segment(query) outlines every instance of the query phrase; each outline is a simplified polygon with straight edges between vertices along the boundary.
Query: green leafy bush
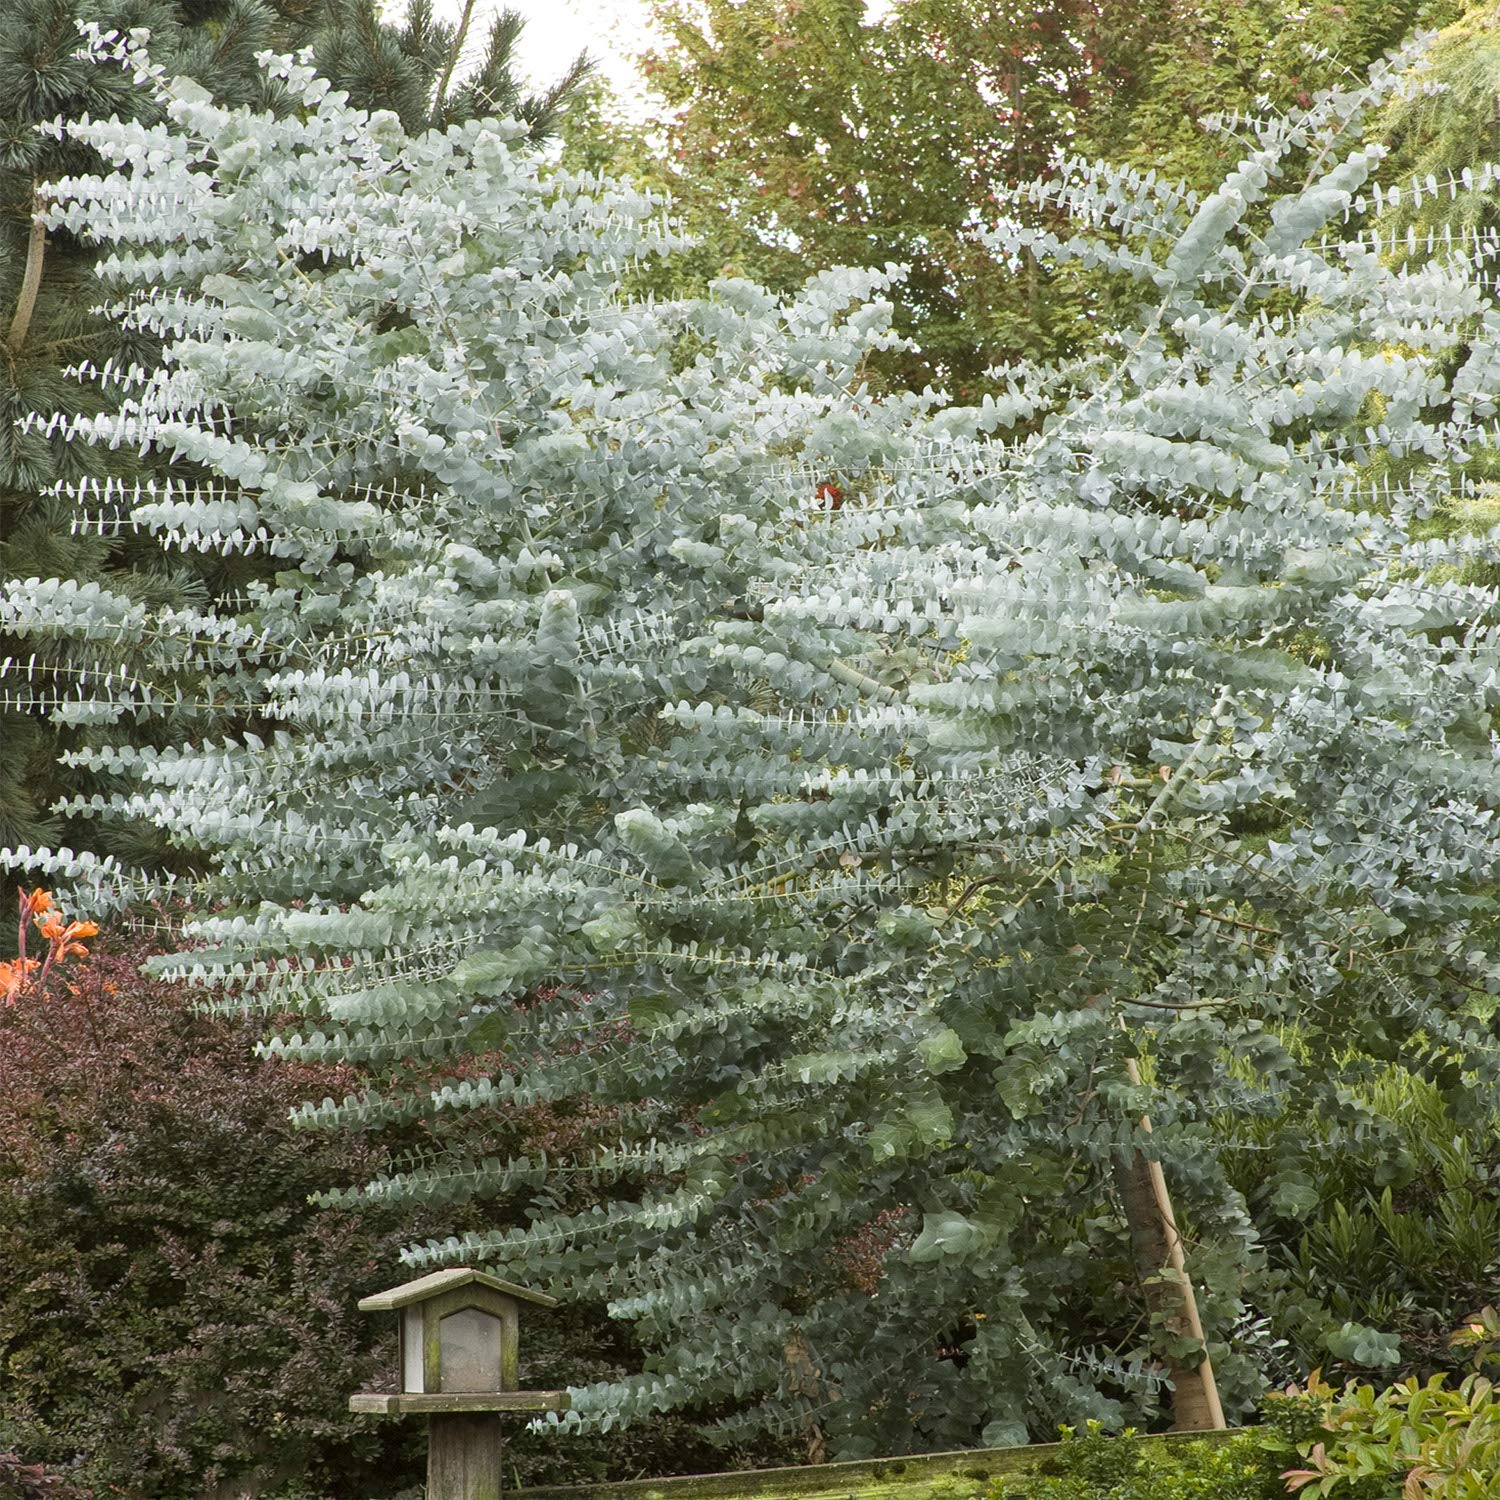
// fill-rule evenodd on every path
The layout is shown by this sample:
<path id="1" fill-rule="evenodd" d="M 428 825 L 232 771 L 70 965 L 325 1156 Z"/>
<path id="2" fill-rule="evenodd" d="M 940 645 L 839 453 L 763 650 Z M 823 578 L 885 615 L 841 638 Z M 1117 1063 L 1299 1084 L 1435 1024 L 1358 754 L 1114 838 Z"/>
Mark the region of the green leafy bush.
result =
<path id="1" fill-rule="evenodd" d="M 1379 1391 L 1367 1384 L 1351 1384 L 1340 1392 L 1315 1374 L 1305 1385 L 1265 1399 L 1262 1424 L 1221 1441 L 1132 1442 L 1105 1436 L 1097 1423 L 1080 1435 L 1065 1428 L 1062 1447 L 1027 1474 L 1002 1476 L 982 1488 L 983 1500 L 1284 1500 L 1289 1494 L 1338 1500 L 1492 1500 L 1500 1490 L 1500 1409 L 1490 1382 L 1476 1373 L 1450 1389 L 1441 1374 L 1424 1383 L 1412 1379 Z"/>
<path id="2" fill-rule="evenodd" d="M 1235 1184 L 1245 1195 L 1262 1236 L 1268 1265 L 1257 1277 L 1251 1300 L 1268 1317 L 1270 1334 L 1284 1345 L 1280 1378 L 1335 1362 L 1350 1379 L 1379 1371 L 1383 1380 L 1459 1369 L 1463 1362 L 1450 1348 L 1450 1331 L 1492 1298 L 1500 1256 L 1500 1133 L 1489 1118 L 1469 1118 L 1460 1098 L 1402 1068 L 1392 1066 L 1349 1094 L 1344 1118 L 1289 1111 L 1223 1126 L 1233 1143 L 1228 1159 Z"/>
<path id="3" fill-rule="evenodd" d="M 1225 1442 L 1136 1442 L 1107 1437 L 1093 1424 L 1081 1437 L 1064 1428 L 1065 1440 L 1060 1450 L 1030 1474 L 1005 1476 L 989 1485 L 983 1500 L 1124 1500 L 1284 1500 L 1286 1489 L 1278 1474 L 1282 1466 L 1277 1445 L 1257 1431 L 1238 1435 Z"/>
<path id="4" fill-rule="evenodd" d="M 630 190 L 543 172 L 503 125 L 413 138 L 346 105 L 296 62 L 269 63 L 296 106 L 278 120 L 218 108 L 163 78 L 129 42 L 99 40 L 156 89 L 165 123 L 147 133 L 98 121 L 74 132 L 117 171 L 60 187 L 55 224 L 111 243 L 128 315 L 172 343 L 173 375 L 130 413 L 72 431 L 202 463 L 213 480 L 142 504 L 166 546 L 285 559 L 273 583 L 193 612 L 155 612 L 62 582 L 0 592 L 18 629 L 76 643 L 89 682 L 55 712 L 90 725 L 172 710 L 179 749 L 79 755 L 121 785 L 103 812 L 152 822 L 215 868 L 171 971 L 221 986 L 257 1013 L 296 1013 L 285 1056 L 353 1064 L 369 1088 L 307 1105 L 307 1123 L 359 1130 L 475 1114 L 474 1149 L 372 1179 L 367 1197 L 420 1209 L 496 1198 L 512 1219 L 409 1246 L 414 1265 L 470 1260 L 610 1306 L 657 1351 L 647 1371 L 577 1390 L 568 1426 L 598 1430 L 728 1406 L 730 1435 L 798 1433 L 842 1456 L 1009 1439 L 1059 1418 L 1153 1421 L 1155 1402 L 1119 1378 L 1165 1363 L 1180 1420 L 1212 1421 L 1205 1344 L 1230 1411 L 1248 1410 L 1267 1373 L 1245 1341 L 1258 1231 L 1216 1150 L 1222 1117 L 1338 1118 L 1381 1057 L 1450 1089 L 1496 1082 L 1489 990 L 1500 984 L 1500 937 L 1475 919 L 1500 857 L 1491 727 L 1476 716 L 1500 678 L 1500 591 L 1454 582 L 1495 552 L 1488 536 L 1412 537 L 1453 494 L 1453 469 L 1493 436 L 1500 319 L 1481 271 L 1460 261 L 1398 273 L 1368 243 L 1331 258 L 1326 238 L 1418 186 L 1383 181 L 1379 148 L 1354 147 L 1396 73 L 1256 125 L 1255 145 L 1213 194 L 1082 162 L 999 204 L 992 253 L 1100 267 L 1140 287 L 1139 316 L 1097 360 L 1007 373 L 1004 397 L 972 410 L 867 398 L 865 360 L 889 347 L 887 274 L 821 275 L 789 302 L 728 279 L 697 300 L 632 300 L 620 269 L 677 247 L 655 204 Z M 518 1105 L 612 1108 L 616 1131 L 541 1160 L 503 1139 Z M 102 900 L 144 887 L 94 856 L 58 849 L 23 858 Z M 1191 1274 L 1161 1275 L 1170 1223 L 1149 1163 L 1171 1180 Z M 1275 1213 L 1303 1212 L 1319 1195 L 1291 1163 L 1271 1188 Z M 1098 1255 L 1078 1223 L 1138 1265 L 1095 1295 Z M 1133 1346 L 1108 1363 L 1077 1335 L 1125 1318 Z M 840 1252 L 884 1215 L 858 1286 Z M 152 658 L 139 677 L 117 672 L 122 638 Z M 608 1183 L 609 1202 L 574 1208 L 579 1182 Z M 1077 229 L 1068 239 L 1030 229 L 1033 209 Z M 243 715 L 242 736 L 214 731 L 220 703 Z M 216 269 L 179 297 L 183 264 Z M 1352 1331 L 1355 1358 L 1387 1346 Z"/>
<path id="5" fill-rule="evenodd" d="M 23 1463 L 15 1453 L 0 1452 L 0 1500 L 81 1500 L 88 1492 L 80 1492 L 59 1475 L 48 1473 L 44 1466 Z"/>
<path id="6" fill-rule="evenodd" d="M 1500 1408 L 1492 1382 L 1476 1372 L 1451 1389 L 1441 1373 L 1423 1383 L 1413 1378 L 1381 1391 L 1367 1384 L 1352 1384 L 1339 1394 L 1315 1375 L 1310 1379 L 1305 1400 L 1317 1411 L 1321 1430 L 1316 1440 L 1301 1444 L 1306 1464 L 1285 1474 L 1288 1488 L 1308 1497 L 1336 1496 L 1350 1500 L 1394 1494 L 1399 1483 L 1404 1500 L 1492 1500 L 1500 1488 Z"/>

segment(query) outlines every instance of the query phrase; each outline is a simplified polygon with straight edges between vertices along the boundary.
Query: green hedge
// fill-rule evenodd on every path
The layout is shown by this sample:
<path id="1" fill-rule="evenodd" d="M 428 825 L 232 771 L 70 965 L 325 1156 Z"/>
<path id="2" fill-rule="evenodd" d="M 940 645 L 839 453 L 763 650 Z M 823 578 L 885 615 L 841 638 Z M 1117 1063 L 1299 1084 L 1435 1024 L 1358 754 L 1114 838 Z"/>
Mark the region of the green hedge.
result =
<path id="1" fill-rule="evenodd" d="M 138 975 L 146 944 L 118 942 L 54 977 L 47 992 L 0 1009 L 0 1454 L 14 1449 L 17 1476 L 39 1465 L 79 1487 L 132 1500 L 353 1500 L 412 1494 L 423 1473 L 423 1424 L 350 1416 L 348 1393 L 387 1386 L 395 1367 L 393 1321 L 356 1312 L 359 1297 L 405 1278 L 398 1247 L 431 1227 L 391 1211 L 315 1209 L 310 1193 L 364 1180 L 389 1163 L 387 1145 L 346 1133 L 293 1132 L 286 1120 L 290 1104 L 358 1087 L 354 1074 L 259 1062 L 248 1027 L 197 1013 L 180 991 Z M 685 1418 L 593 1440 L 519 1433 L 507 1446 L 508 1484 L 562 1484 L 778 1460 L 778 1452 L 728 1453 L 710 1447 Z M 542 1385 L 584 1384 L 640 1367 L 628 1333 L 597 1307 L 569 1307 L 530 1321 L 523 1342 L 523 1380 Z M 520 1112 L 502 1127 L 537 1150 L 590 1123 Z M 518 1206 L 499 1201 L 474 1207 L 472 1228 L 515 1221 Z M 388 1142 L 389 1147 L 440 1149 L 444 1142 L 430 1138 Z M 33 1493 L 3 1478 L 0 1500 Z"/>

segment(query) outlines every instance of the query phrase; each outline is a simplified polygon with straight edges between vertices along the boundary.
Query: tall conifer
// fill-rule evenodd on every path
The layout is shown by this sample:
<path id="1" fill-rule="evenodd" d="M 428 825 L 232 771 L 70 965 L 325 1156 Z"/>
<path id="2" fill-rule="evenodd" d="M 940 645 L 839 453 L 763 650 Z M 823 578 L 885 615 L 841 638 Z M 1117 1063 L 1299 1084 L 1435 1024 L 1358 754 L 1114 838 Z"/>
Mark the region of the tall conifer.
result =
<path id="1" fill-rule="evenodd" d="M 74 365 L 151 367 L 156 357 L 155 341 L 94 310 L 105 296 L 94 276 L 96 250 L 66 230 L 44 228 L 40 184 L 89 165 L 89 152 L 42 134 L 37 127 L 55 118 L 153 116 L 156 106 L 115 66 L 81 55 L 78 0 L 0 0 L 0 578 L 64 578 L 104 584 L 150 608 L 195 604 L 254 575 L 255 565 L 207 551 L 164 552 L 129 516 L 142 462 L 127 450 L 91 451 L 66 443 L 56 426 L 20 430 L 28 416 L 98 411 L 113 398 L 95 383 L 80 383 L 66 373 Z M 517 76 L 513 51 L 523 26 L 518 14 L 502 11 L 481 38 L 471 5 L 457 24 L 440 23 L 420 0 L 399 26 L 383 23 L 370 0 L 279 0 L 274 9 L 255 0 L 213 0 L 212 4 L 127 0 L 104 17 L 117 26 L 149 29 L 157 56 L 231 105 L 263 99 L 265 78 L 253 58 L 258 49 L 311 47 L 318 67 L 361 108 L 394 108 L 408 130 L 443 127 L 479 113 L 515 113 L 531 126 L 531 140 L 545 140 L 589 67 L 582 58 L 542 94 L 528 94 Z M 0 638 L 0 656 L 13 661 L 0 709 L 0 843 L 68 842 L 110 846 L 130 858 L 163 852 L 149 831 L 137 828 L 92 829 L 51 812 L 59 796 L 109 782 L 60 772 L 62 751 L 111 738 L 111 726 L 74 727 L 42 720 L 38 706 L 77 687 L 81 662 L 61 644 L 13 634 Z M 88 527 L 80 527 L 77 506 L 54 488 L 85 481 L 102 487 Z M 147 740 L 171 731 L 157 723 L 134 726 Z"/>

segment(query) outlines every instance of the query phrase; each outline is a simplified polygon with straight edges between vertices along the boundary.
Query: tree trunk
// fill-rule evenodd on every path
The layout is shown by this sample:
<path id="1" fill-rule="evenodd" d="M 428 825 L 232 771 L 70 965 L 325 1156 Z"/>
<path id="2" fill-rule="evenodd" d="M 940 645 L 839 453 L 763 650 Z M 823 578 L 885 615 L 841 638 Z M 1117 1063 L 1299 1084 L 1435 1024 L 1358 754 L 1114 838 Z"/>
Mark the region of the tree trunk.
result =
<path id="1" fill-rule="evenodd" d="M 816 1416 L 831 1394 L 814 1362 L 805 1335 L 799 1330 L 793 1330 L 784 1347 L 788 1394 L 808 1401 L 810 1405 L 804 1428 L 807 1462 L 815 1466 L 827 1462 L 828 1450 L 826 1435 Z"/>
<path id="2" fill-rule="evenodd" d="M 1191 1339 L 1205 1346 L 1201 1357 L 1185 1361 L 1168 1356 L 1167 1365 L 1173 1384 L 1172 1407 L 1175 1431 L 1224 1430 L 1226 1423 L 1204 1337 L 1195 1296 L 1161 1164 L 1139 1151 L 1116 1164 L 1116 1179 L 1147 1304 L 1174 1338 Z M 1127 1065 L 1133 1084 L 1141 1081 L 1133 1058 Z M 1142 1128 L 1150 1131 L 1150 1119 L 1141 1119 Z"/>
<path id="3" fill-rule="evenodd" d="M 46 231 L 43 205 L 39 199 L 35 204 L 22 283 L 6 340 L 7 347 L 13 356 L 20 353 L 28 335 L 40 288 L 46 245 Z"/>

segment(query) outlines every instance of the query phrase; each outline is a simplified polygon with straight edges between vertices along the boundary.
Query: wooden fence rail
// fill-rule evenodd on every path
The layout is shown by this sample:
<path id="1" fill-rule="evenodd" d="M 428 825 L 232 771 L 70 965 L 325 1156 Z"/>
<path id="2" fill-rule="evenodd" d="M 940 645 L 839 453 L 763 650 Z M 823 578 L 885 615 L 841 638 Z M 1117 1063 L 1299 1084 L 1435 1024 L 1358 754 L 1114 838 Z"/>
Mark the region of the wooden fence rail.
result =
<path id="1" fill-rule="evenodd" d="M 785 1497 L 858 1493 L 859 1500 L 892 1500 L 906 1488 L 945 1479 L 981 1481 L 997 1475 L 1028 1470 L 1059 1450 L 1061 1443 L 971 1450 L 863 1461 L 585 1485 L 537 1487 L 510 1492 L 516 1500 L 727 1500 L 731 1496 L 750 1500 L 781 1500 Z M 1143 1443 L 1224 1442 L 1238 1433 L 1232 1430 L 1144 1436 L 1118 1440 Z"/>

